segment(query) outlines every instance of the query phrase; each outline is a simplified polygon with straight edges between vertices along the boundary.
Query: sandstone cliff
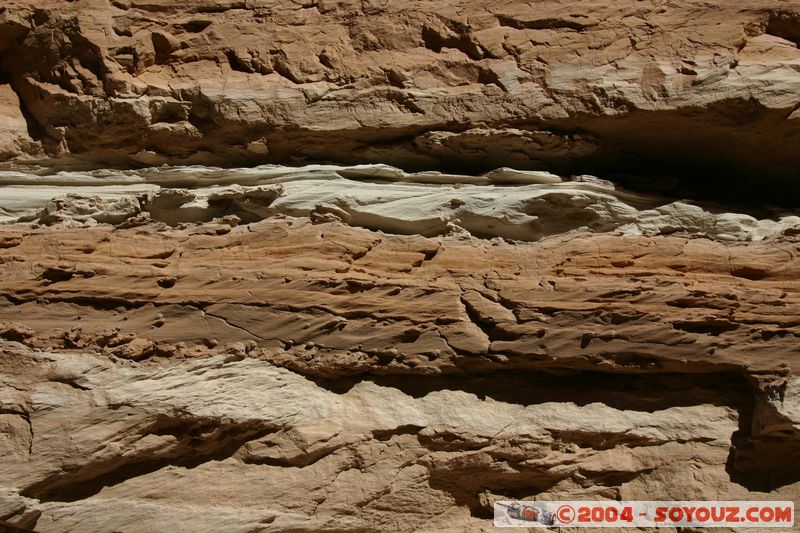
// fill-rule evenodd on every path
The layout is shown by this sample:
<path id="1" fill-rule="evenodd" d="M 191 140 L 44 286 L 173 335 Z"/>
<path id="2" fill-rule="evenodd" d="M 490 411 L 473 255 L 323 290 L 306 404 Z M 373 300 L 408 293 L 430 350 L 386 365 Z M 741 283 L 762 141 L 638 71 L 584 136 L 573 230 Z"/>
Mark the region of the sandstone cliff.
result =
<path id="1" fill-rule="evenodd" d="M 795 2 L 610 1 L 162 0 L 10 1 L 0 7 L 0 509 L 0 530 L 55 532 L 236 531 L 489 531 L 494 501 L 511 499 L 800 500 L 800 220 L 795 205 L 800 196 L 800 9 Z"/>
<path id="2" fill-rule="evenodd" d="M 742 192 L 775 201 L 797 192 L 800 151 L 785 148 L 800 141 L 800 12 L 794 3 L 781 0 L 746 2 L 657 1 L 525 2 L 459 0 L 391 2 L 384 0 L 210 0 L 99 0 L 24 2 L 13 0 L 4 4 L 0 17 L 0 101 L 5 117 L 0 158 L 29 157 L 52 165 L 113 166 L 173 164 L 237 165 L 321 160 L 345 163 L 386 163 L 408 169 L 444 168 L 472 172 L 504 166 L 559 172 L 656 176 L 680 181 L 681 188 L 715 193 Z M 647 185 L 675 188 L 671 181 L 649 179 Z"/>
<path id="3" fill-rule="evenodd" d="M 185 530 L 282 531 L 470 530 L 485 527 L 494 501 L 507 498 L 740 499 L 797 499 L 800 474 L 797 361 L 800 314 L 797 237 L 777 237 L 759 244 L 729 244 L 677 237 L 569 236 L 516 245 L 457 236 L 431 239 L 378 233 L 327 222 L 316 225 L 300 219 L 276 219 L 238 227 L 216 222 L 173 231 L 151 224 L 129 228 L 1 229 L 0 311 L 2 355 L 4 514 L 37 518 L 41 531 Z"/>

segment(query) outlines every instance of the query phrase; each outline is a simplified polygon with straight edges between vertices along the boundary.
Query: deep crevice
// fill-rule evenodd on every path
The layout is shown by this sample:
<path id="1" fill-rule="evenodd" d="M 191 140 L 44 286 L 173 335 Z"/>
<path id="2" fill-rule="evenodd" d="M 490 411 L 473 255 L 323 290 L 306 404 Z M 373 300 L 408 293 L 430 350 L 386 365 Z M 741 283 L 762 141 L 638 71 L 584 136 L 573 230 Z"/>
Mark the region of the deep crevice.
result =
<path id="1" fill-rule="evenodd" d="M 450 48 L 459 50 L 473 60 L 478 60 L 482 59 L 484 55 L 480 48 L 474 43 L 468 34 L 459 34 L 449 37 L 443 37 L 435 30 L 429 26 L 425 26 L 422 31 L 422 37 L 425 47 L 437 53 L 441 53 L 443 48 Z"/>
<path id="2" fill-rule="evenodd" d="M 232 70 L 240 72 L 249 73 L 253 73 L 253 70 L 242 62 L 239 58 L 234 50 L 227 50 L 225 52 L 229 65 Z"/>
<path id="3" fill-rule="evenodd" d="M 517 29 L 525 29 L 542 30 L 546 29 L 553 30 L 565 30 L 582 31 L 596 25 L 596 23 L 583 23 L 573 20 L 561 18 L 548 18 L 524 20 L 517 19 L 509 16 L 498 15 L 498 21 L 500 25 Z"/>
<path id="4" fill-rule="evenodd" d="M 329 379 L 311 375 L 303 376 L 325 388 L 339 394 L 344 394 L 359 382 L 366 381 L 380 386 L 395 388 L 415 398 L 421 398 L 433 392 L 443 390 L 456 390 L 474 394 L 482 399 L 490 398 L 496 401 L 528 406 L 548 402 L 571 402 L 581 406 L 599 402 L 614 408 L 650 412 L 671 407 L 696 405 L 702 403 L 714 405 L 734 405 L 743 398 L 750 396 L 748 382 L 737 374 L 716 372 L 689 374 L 670 373 L 625 375 L 600 372 L 567 370 L 559 372 L 557 368 L 554 372 L 517 370 L 486 372 L 476 376 L 458 374 L 438 376 L 366 375 Z"/>
<path id="5" fill-rule="evenodd" d="M 145 475 L 171 465 L 191 469 L 210 461 L 220 461 L 230 457 L 244 444 L 276 431 L 280 428 L 260 421 L 224 423 L 217 419 L 187 416 L 175 416 L 159 415 L 142 433 L 143 438 L 149 435 L 172 436 L 176 442 L 158 450 L 146 451 L 130 456 L 115 456 L 99 462 L 89 463 L 75 470 L 63 472 L 38 482 L 22 490 L 21 495 L 45 501 L 72 502 L 87 498 L 100 492 L 103 488 L 119 484 L 129 479 Z"/>
<path id="6" fill-rule="evenodd" d="M 732 434 L 732 444 L 727 466 L 731 481 L 753 491 L 768 491 L 800 480 L 800 460 L 797 467 L 786 468 L 775 463 L 783 455 L 800 457 L 799 436 L 793 431 L 786 434 L 753 434 L 761 430 L 755 427 L 753 414 L 756 410 L 772 412 L 764 393 L 752 378 L 736 373 L 721 372 L 699 373 L 668 373 L 625 375 L 569 369 L 560 373 L 508 371 L 487 372 L 477 376 L 458 375 L 428 376 L 364 375 L 332 379 L 309 375 L 304 376 L 328 390 L 344 395 L 359 382 L 367 381 L 379 386 L 395 388 L 415 398 L 422 398 L 434 392 L 447 390 L 464 392 L 495 401 L 526 406 L 550 402 L 573 403 L 581 407 L 598 402 L 616 409 L 653 413 L 665 409 L 706 404 L 731 408 L 739 413 L 738 429 Z M 454 495 L 476 512 L 481 512 L 474 492 L 458 490 Z M 448 487 L 447 476 L 452 474 L 443 473 L 439 480 L 442 488 Z M 530 485 L 531 476 L 517 477 L 522 486 Z M 766 415 L 772 419 L 781 418 L 776 412 Z M 547 479 L 538 472 L 534 479 Z M 548 488 L 539 486 L 538 493 Z"/>
<path id="7" fill-rule="evenodd" d="M 780 10 L 770 11 L 765 29 L 765 33 L 792 42 L 795 46 L 800 47 L 800 12 L 795 12 Z"/>
<path id="8" fill-rule="evenodd" d="M 214 22 L 210 20 L 191 20 L 185 23 L 175 24 L 174 26 L 178 27 L 189 33 L 199 33 L 203 31 Z"/>

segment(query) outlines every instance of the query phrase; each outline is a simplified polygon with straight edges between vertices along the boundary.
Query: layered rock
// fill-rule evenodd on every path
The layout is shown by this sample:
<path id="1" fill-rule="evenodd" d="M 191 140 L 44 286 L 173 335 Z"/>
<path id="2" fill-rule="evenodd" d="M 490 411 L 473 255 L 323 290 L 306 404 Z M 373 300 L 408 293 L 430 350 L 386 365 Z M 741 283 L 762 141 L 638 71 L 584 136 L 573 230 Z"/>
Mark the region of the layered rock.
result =
<path id="1" fill-rule="evenodd" d="M 798 240 L 787 234 L 756 243 L 719 243 L 701 238 L 575 234 L 515 245 L 460 235 L 432 238 L 394 235 L 309 219 L 272 218 L 244 226 L 222 221 L 174 229 L 145 221 L 131 228 L 5 226 L 0 230 L 2 374 L 4 505 L 12 519 L 36 523 L 37 531 L 172 528 L 180 531 L 226 523 L 229 530 L 462 530 L 486 526 L 494 500 L 512 498 L 797 499 L 798 409 L 794 374 L 798 340 Z"/>
<path id="2" fill-rule="evenodd" d="M 570 2 L 323 0 L 79 0 L 72 2 L 10 0 L 0 7 L 0 451 L 0 531 L 482 531 L 491 528 L 493 502 L 512 499 L 800 500 L 800 286 L 800 220 L 794 210 L 800 191 L 800 11 L 789 2 L 614 1 Z"/>
<path id="3" fill-rule="evenodd" d="M 172 529 L 176 530 L 291 531 L 461 530 L 484 527 L 494 498 L 513 495 L 623 497 L 648 495 L 687 498 L 744 495 L 746 491 L 732 484 L 723 467 L 729 456 L 730 436 L 738 430 L 737 391 L 715 395 L 721 405 L 702 404 L 712 389 L 731 386 L 731 379 L 707 378 L 700 394 L 688 386 L 698 380 L 682 379 L 651 404 L 635 406 L 634 391 L 597 396 L 569 387 L 580 379 L 562 379 L 563 384 L 515 383 L 512 376 L 496 377 L 485 391 L 465 391 L 422 380 L 420 390 L 406 390 L 365 379 L 345 391 L 333 391 L 255 358 L 231 355 L 154 367 L 125 366 L 89 355 L 34 353 L 6 344 L 3 367 L 18 368 L 15 361 L 27 360 L 39 373 L 10 370 L 2 375 L 23 390 L 5 390 L 18 403 L 3 416 L 9 440 L 3 442 L 5 485 L 21 488 L 21 494 L 0 493 L 3 507 L 17 507 L 16 517 L 38 514 L 37 531 Z M 491 396 L 507 384 L 527 386 L 519 397 Z M 563 398 L 542 401 L 545 390 Z M 625 403 L 624 410 L 600 401 Z"/>
<path id="4" fill-rule="evenodd" d="M 570 173 L 615 173 L 678 178 L 682 188 L 699 192 L 762 193 L 761 198 L 787 202 L 786 193 L 797 194 L 798 151 L 785 149 L 800 136 L 799 11 L 782 0 L 761 0 L 743 5 L 685 0 L 668 5 L 654 1 L 568 3 L 550 0 L 533 4 L 501 1 L 402 2 L 341 0 L 300 2 L 215 0 L 211 2 L 137 1 L 28 2 L 15 0 L 5 6 L 0 19 L 1 76 L 17 94 L 30 130 L 14 129 L 1 156 L 49 154 L 48 165 L 159 165 L 163 163 L 242 164 L 319 160 L 387 163 L 406 168 L 480 171 L 502 166 Z M 657 184 L 651 179 L 643 185 L 675 188 L 670 181 Z"/>
<path id="5" fill-rule="evenodd" d="M 0 172 L 0 186 L 4 185 L 5 198 L 0 198 L 0 222 L 31 221 L 46 225 L 63 224 L 78 226 L 100 223 L 120 224 L 131 218 L 146 218 L 173 226 L 230 217 L 245 224 L 280 215 L 309 217 L 316 222 L 335 221 L 379 231 L 427 236 L 460 233 L 486 238 L 500 237 L 508 240 L 533 241 L 571 231 L 611 232 L 627 235 L 656 235 L 680 233 L 728 241 L 756 240 L 800 230 L 800 218 L 783 209 L 760 209 L 760 219 L 745 213 L 721 212 L 718 205 L 679 201 L 652 194 L 634 193 L 592 176 L 579 176 L 563 181 L 561 177 L 545 172 L 500 168 L 479 177 L 431 172 L 408 173 L 382 164 L 347 167 L 317 165 L 297 168 L 270 166 L 228 170 L 200 167 L 166 167 L 136 171 L 64 172 L 44 177 L 16 172 Z"/>

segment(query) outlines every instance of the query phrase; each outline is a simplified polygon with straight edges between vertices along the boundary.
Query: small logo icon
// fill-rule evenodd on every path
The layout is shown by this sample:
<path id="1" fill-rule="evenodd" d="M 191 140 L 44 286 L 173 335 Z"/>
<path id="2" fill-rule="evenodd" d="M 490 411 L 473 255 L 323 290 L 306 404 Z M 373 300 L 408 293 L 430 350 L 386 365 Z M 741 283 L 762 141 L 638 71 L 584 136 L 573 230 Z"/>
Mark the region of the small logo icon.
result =
<path id="1" fill-rule="evenodd" d="M 557 509 L 556 515 L 561 523 L 565 524 L 569 524 L 573 522 L 575 518 L 575 511 L 573 507 L 569 505 L 563 505 Z"/>
<path id="2" fill-rule="evenodd" d="M 537 522 L 544 525 L 553 525 L 555 522 L 553 513 L 545 508 L 541 508 L 535 505 L 529 505 L 515 502 L 508 505 L 499 504 L 506 507 L 506 512 L 509 517 L 516 520 L 520 520 L 530 522 Z"/>

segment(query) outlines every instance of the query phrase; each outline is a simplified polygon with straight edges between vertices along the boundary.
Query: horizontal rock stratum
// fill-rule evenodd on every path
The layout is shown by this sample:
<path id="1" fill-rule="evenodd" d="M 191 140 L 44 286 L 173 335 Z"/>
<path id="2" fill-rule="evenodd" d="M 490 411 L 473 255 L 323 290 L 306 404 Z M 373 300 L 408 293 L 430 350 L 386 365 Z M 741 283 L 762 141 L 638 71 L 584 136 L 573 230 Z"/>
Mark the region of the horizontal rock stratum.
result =
<path id="1" fill-rule="evenodd" d="M 504 166 L 575 173 L 663 176 L 681 181 L 681 186 L 718 196 L 734 192 L 776 201 L 799 192 L 800 150 L 786 150 L 787 143 L 800 144 L 800 10 L 793 1 L 765 0 L 746 2 L 680 0 L 668 3 L 653 0 L 520 2 L 459 0 L 390 2 L 386 0 L 182 0 L 98 0 L 27 2 L 10 0 L 0 14 L 0 104 L 5 117 L 0 158 L 29 159 L 50 165 L 109 166 L 176 164 L 229 165 L 323 161 L 391 164 L 408 169 L 445 169 L 476 172 Z"/>
<path id="2" fill-rule="evenodd" d="M 597 0 L 588 1 L 360 0 L 8 0 L 0 8 L 0 531 L 105 533 L 491 531 L 494 502 L 506 500 L 800 500 L 800 98 L 800 7 L 793 1 Z"/>
<path id="3" fill-rule="evenodd" d="M 425 172 L 407 173 L 386 165 L 284 167 L 275 164 L 249 168 L 161 167 L 129 171 L 62 172 L 45 175 L 0 171 L 0 222 L 32 222 L 47 225 L 139 224 L 158 221 L 171 227 L 229 217 L 237 222 L 249 223 L 280 215 L 309 217 L 316 222 L 337 221 L 378 231 L 429 237 L 443 234 L 464 233 L 483 238 L 501 238 L 511 241 L 532 241 L 573 231 L 610 232 L 622 235 L 657 235 L 681 233 L 724 241 L 751 241 L 800 231 L 800 218 L 787 209 L 761 208 L 758 218 L 745 213 L 721 210 L 719 206 L 630 191 L 588 174 L 567 179 L 548 173 L 502 168 L 477 176 Z"/>
<path id="4" fill-rule="evenodd" d="M 704 239 L 583 234 L 515 244 L 456 236 L 427 239 L 292 218 L 266 220 L 245 226 L 211 222 L 175 230 L 153 224 L 127 228 L 0 228 L 0 338 L 0 399 L 3 403 L 3 507 L 17 517 L 35 516 L 42 531 L 176 530 L 284 531 L 471 530 L 485 526 L 493 500 L 511 498 L 744 499 L 798 499 L 800 457 L 797 378 L 800 312 L 798 238 L 781 236 L 759 243 L 724 244 Z"/>

